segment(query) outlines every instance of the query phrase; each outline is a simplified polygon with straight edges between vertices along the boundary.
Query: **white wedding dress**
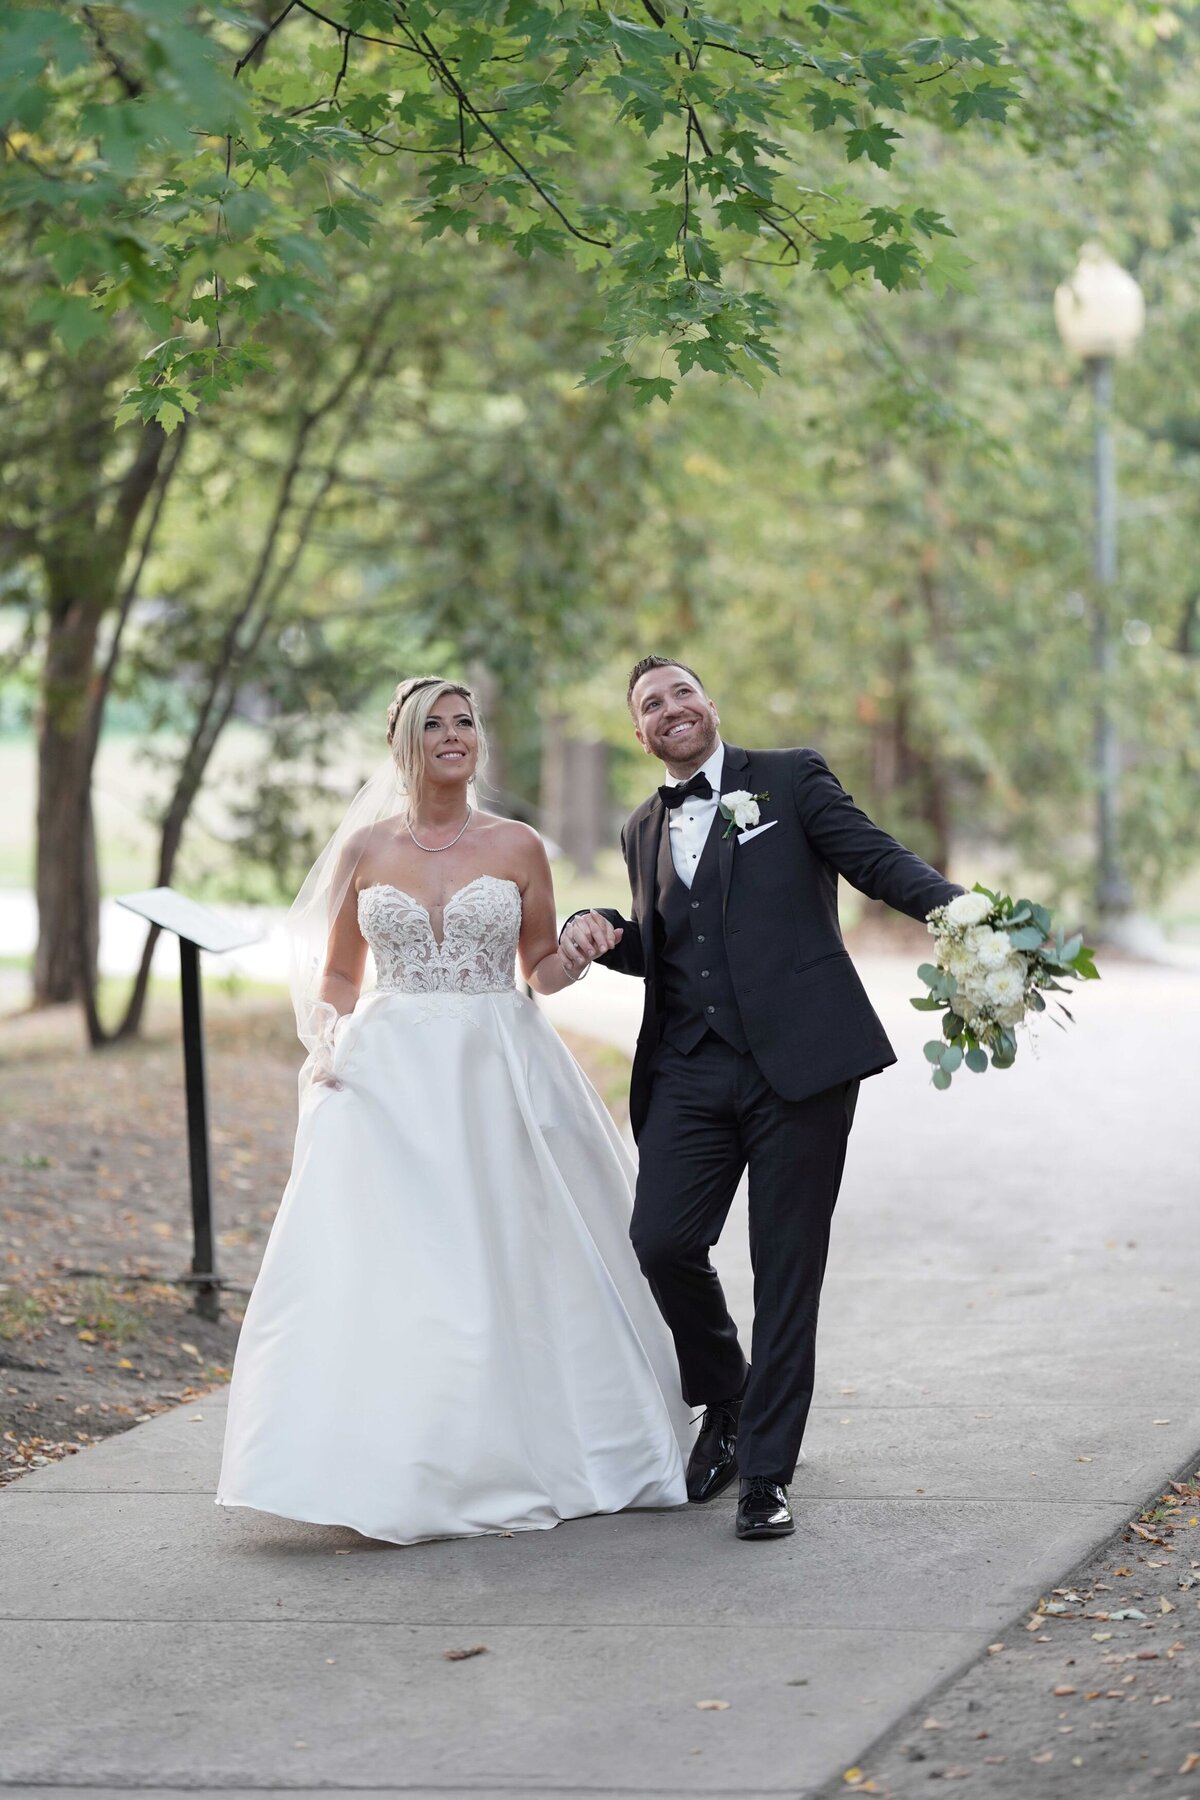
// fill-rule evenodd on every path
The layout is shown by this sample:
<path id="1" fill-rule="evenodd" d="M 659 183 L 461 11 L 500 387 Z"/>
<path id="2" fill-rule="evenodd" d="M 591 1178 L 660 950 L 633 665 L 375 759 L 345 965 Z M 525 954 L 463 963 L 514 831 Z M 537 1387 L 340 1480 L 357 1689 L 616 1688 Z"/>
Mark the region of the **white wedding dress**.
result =
<path id="1" fill-rule="evenodd" d="M 634 1171 L 602 1102 L 536 1006 L 513 986 L 522 899 L 514 882 L 481 875 L 447 902 L 440 944 L 424 906 L 392 885 L 373 885 L 359 894 L 359 924 L 374 956 L 378 984 L 337 1024 L 332 1066 L 340 1088 L 312 1083 L 302 1101 L 293 1168 L 245 1316 L 237 1348 L 217 1503 L 344 1527 L 401 1544 L 436 1537 L 543 1528 L 583 1515 L 686 1503 L 682 1460 L 692 1437 L 671 1342 L 627 1241 Z"/>

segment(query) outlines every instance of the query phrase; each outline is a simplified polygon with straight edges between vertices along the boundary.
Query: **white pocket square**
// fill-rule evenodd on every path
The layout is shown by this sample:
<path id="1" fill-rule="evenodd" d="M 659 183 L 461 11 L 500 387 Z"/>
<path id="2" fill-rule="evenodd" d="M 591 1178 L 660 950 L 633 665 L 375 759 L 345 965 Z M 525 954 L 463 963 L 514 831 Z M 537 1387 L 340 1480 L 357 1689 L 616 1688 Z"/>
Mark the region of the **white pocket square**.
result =
<path id="1" fill-rule="evenodd" d="M 772 820 L 758 826 L 744 830 L 737 835 L 737 844 L 743 845 L 752 839 L 773 828 L 779 821 Z"/>

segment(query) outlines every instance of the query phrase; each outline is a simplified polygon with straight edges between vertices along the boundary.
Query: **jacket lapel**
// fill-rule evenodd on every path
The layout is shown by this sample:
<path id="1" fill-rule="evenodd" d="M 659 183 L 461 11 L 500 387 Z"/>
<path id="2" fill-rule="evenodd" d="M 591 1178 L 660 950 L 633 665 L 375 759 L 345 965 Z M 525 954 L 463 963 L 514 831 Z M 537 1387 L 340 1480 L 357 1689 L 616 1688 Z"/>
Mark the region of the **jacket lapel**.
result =
<path id="1" fill-rule="evenodd" d="M 718 851 L 719 869 L 722 899 L 722 920 L 724 920 L 732 877 L 735 856 L 736 832 L 727 833 L 728 822 L 718 813 L 714 828 L 719 831 Z M 721 779 L 722 792 L 735 791 L 743 785 L 744 775 L 749 759 L 745 749 L 726 744 Z"/>
<path id="2" fill-rule="evenodd" d="M 655 930 L 654 925 L 657 902 L 657 872 L 666 810 L 658 794 L 652 797 L 646 815 L 638 825 L 638 873 L 640 892 L 638 900 L 645 969 L 650 972 L 654 963 Z"/>

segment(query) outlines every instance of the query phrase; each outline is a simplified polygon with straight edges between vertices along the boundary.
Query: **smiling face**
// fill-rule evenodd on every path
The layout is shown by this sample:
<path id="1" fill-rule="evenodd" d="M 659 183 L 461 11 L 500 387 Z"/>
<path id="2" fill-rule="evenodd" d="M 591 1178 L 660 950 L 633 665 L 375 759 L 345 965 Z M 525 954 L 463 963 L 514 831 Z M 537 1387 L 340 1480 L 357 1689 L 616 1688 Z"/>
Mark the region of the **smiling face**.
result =
<path id="1" fill-rule="evenodd" d="M 719 719 L 715 704 L 705 695 L 697 679 L 681 667 L 673 665 L 650 669 L 638 679 L 629 698 L 638 741 L 646 752 L 662 760 L 671 774 L 685 779 L 705 764 L 717 744 Z"/>
<path id="2" fill-rule="evenodd" d="M 478 736 L 476 724 L 471 708 L 460 694 L 448 693 L 441 696 L 429 710 L 422 729 L 423 785 L 427 792 L 464 784 L 474 775 L 478 759 Z"/>

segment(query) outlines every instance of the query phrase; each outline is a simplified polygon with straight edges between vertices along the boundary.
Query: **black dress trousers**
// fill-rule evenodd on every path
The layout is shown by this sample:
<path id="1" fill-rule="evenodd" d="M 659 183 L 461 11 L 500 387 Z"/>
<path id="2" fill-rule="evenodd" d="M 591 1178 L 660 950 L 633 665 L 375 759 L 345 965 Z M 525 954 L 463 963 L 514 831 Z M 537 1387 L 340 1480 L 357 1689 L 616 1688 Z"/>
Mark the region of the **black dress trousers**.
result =
<path id="1" fill-rule="evenodd" d="M 767 1083 L 751 1054 L 708 1034 L 688 1054 L 663 1041 L 653 1059 L 648 1113 L 639 1138 L 639 1174 L 631 1231 L 632 1243 L 675 1341 L 686 1400 L 707 1407 L 740 1392 L 748 1366 L 708 1251 L 718 1239 L 743 1171 L 749 1170 L 749 1236 L 755 1304 L 749 1379 L 738 1428 L 738 1471 L 787 1483 L 792 1478 L 813 1394 L 817 1316 L 830 1230 L 859 1083 L 843 1083 L 798 1102 L 782 1099 Z"/>

